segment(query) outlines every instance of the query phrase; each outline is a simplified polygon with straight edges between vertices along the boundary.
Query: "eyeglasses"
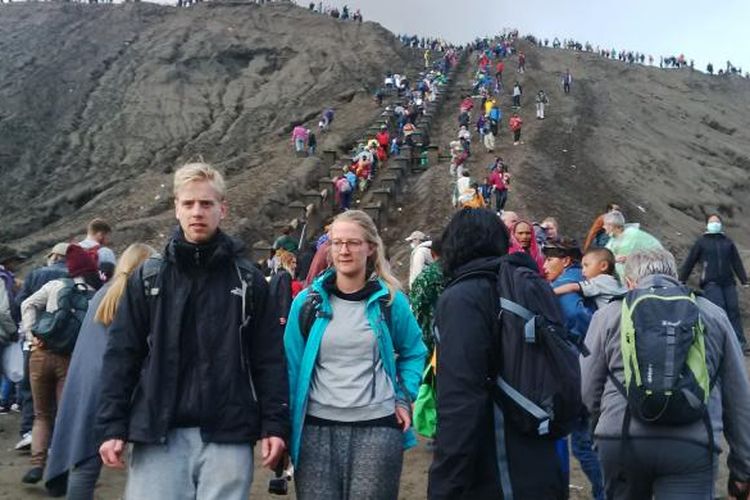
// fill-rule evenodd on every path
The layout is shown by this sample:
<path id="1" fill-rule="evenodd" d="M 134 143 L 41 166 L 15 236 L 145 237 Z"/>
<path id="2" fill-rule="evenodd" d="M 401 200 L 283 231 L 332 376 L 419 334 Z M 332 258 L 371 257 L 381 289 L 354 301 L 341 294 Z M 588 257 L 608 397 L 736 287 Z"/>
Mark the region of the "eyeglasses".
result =
<path id="1" fill-rule="evenodd" d="M 335 239 L 331 241 L 331 246 L 333 250 L 338 252 L 342 250 L 345 245 L 350 251 L 357 251 L 361 248 L 364 242 L 363 240 L 345 240 Z"/>

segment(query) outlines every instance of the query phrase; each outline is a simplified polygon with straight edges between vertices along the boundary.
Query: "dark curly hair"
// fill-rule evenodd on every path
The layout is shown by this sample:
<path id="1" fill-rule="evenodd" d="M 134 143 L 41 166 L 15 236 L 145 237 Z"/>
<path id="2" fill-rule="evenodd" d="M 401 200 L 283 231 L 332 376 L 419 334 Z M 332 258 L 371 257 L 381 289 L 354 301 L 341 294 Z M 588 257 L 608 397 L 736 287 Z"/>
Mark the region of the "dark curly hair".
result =
<path id="1" fill-rule="evenodd" d="M 471 209 L 467 208 L 456 213 L 444 231 L 442 237 L 442 251 L 441 260 L 444 273 L 447 277 L 453 277 L 457 269 L 463 265 L 475 259 L 485 257 L 499 257 L 507 254 L 510 238 L 508 230 L 500 219 L 494 212 L 484 209 Z"/>

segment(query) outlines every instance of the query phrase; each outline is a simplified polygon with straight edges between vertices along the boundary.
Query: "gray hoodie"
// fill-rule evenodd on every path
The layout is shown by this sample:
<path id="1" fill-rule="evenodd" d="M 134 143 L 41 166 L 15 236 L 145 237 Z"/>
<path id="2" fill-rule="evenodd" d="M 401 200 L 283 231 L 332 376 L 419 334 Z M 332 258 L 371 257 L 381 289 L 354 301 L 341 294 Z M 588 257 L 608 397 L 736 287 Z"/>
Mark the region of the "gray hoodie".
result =
<path id="1" fill-rule="evenodd" d="M 717 380 L 709 398 L 708 407 L 714 433 L 714 440 L 718 446 L 723 431 L 729 446 L 728 466 L 733 475 L 739 480 L 750 481 L 750 383 L 740 347 L 731 325 L 724 311 L 706 299 L 698 297 L 697 302 L 706 331 L 706 358 L 710 377 Z M 615 302 L 599 310 L 594 314 L 587 333 L 585 343 L 591 354 L 581 360 L 583 401 L 591 413 L 600 415 L 593 435 L 598 439 L 620 439 L 626 401 L 607 377 L 609 371 L 620 381 L 624 379 L 620 340 L 621 302 Z M 634 439 L 655 437 L 687 441 L 708 445 L 708 438 L 704 424 L 700 421 L 683 426 L 648 426 L 633 418 L 630 429 L 630 437 Z M 638 289 L 656 285 L 677 286 L 680 282 L 670 277 L 655 274 L 642 279 L 638 284 Z"/>

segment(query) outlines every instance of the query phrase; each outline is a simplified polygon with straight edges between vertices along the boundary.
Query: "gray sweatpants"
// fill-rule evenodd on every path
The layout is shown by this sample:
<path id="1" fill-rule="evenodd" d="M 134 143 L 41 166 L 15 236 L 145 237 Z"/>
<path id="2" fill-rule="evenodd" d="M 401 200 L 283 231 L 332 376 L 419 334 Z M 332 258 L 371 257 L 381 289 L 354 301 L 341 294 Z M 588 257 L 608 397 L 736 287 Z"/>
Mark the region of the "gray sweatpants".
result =
<path id="1" fill-rule="evenodd" d="M 403 460 L 403 449 L 402 432 L 396 428 L 377 427 L 326 426 L 305 425 L 303 432 L 299 459 L 295 469 L 295 486 L 298 500 L 397 500 Z"/>
<path id="2" fill-rule="evenodd" d="M 198 428 L 178 428 L 169 430 L 166 443 L 162 445 L 136 443 L 132 445 L 128 466 L 128 476 L 125 495 L 125 500 L 183 500 L 187 499 L 208 500 L 247 500 L 253 476 L 253 447 L 249 444 L 223 444 L 203 442 Z"/>
<path id="3" fill-rule="evenodd" d="M 658 500 L 713 500 L 715 470 L 718 466 L 718 456 L 714 454 L 713 465 L 707 446 L 688 442 L 664 439 L 634 439 L 630 438 L 624 460 L 624 467 L 621 461 L 620 440 L 597 440 L 597 447 L 604 475 L 606 498 L 610 500 L 638 500 L 654 498 Z"/>

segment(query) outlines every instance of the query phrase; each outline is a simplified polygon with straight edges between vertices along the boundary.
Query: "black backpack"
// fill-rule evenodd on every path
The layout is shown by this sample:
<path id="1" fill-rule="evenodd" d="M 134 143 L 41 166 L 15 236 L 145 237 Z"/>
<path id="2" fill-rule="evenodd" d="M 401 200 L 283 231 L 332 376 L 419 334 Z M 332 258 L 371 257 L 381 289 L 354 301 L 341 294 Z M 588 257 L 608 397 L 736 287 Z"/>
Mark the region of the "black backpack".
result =
<path id="1" fill-rule="evenodd" d="M 498 301 L 499 359 L 498 374 L 492 385 L 492 394 L 504 413 L 504 417 L 523 434 L 555 439 L 569 434 L 573 424 L 583 413 L 579 356 L 582 352 L 565 327 L 563 316 L 558 300 L 548 282 L 541 277 L 534 262 L 525 254 L 513 254 L 503 258 L 497 276 L 496 286 Z"/>
<path id="2" fill-rule="evenodd" d="M 58 309 L 53 312 L 42 312 L 32 330 L 33 334 L 43 342 L 46 349 L 54 353 L 67 355 L 72 353 L 82 324 L 87 312 L 89 302 L 95 293 L 84 284 L 75 282 L 69 278 L 62 278 L 63 286 L 57 294 Z"/>
<path id="3" fill-rule="evenodd" d="M 497 305 L 496 336 L 496 377 L 488 379 L 489 390 L 504 419 L 524 435 L 553 439 L 563 437 L 570 433 L 573 424 L 583 411 L 579 357 L 581 350 L 566 329 L 558 300 L 548 282 L 541 277 L 533 260 L 524 253 L 503 256 L 497 274 L 486 272 L 470 273 L 461 277 L 463 279 L 480 274 L 495 280 Z"/>

